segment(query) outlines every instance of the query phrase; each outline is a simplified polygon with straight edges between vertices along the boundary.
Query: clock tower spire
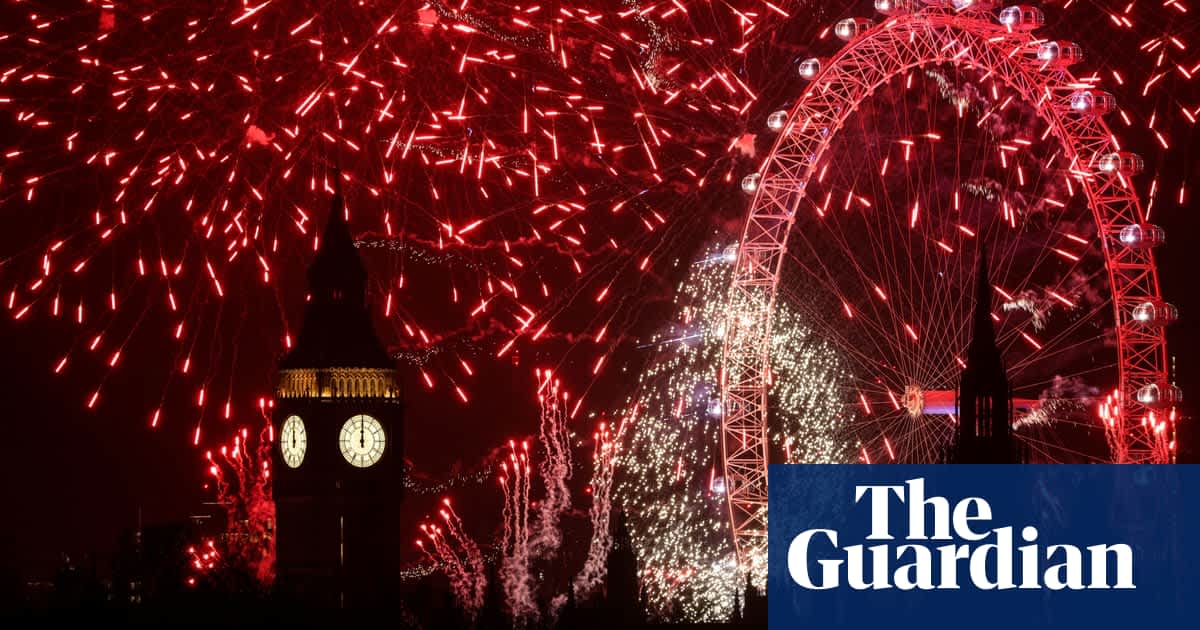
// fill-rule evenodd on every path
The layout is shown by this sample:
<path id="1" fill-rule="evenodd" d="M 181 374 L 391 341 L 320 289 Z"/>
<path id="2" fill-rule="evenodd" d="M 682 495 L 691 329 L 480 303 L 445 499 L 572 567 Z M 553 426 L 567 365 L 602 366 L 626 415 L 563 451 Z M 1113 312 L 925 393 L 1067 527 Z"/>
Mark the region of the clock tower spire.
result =
<path id="1" fill-rule="evenodd" d="M 948 463 L 1020 463 L 1020 453 L 1012 432 L 1013 404 L 1011 390 L 997 340 L 991 312 L 992 303 L 986 249 L 981 245 L 976 275 L 975 306 L 972 321 L 972 335 L 967 350 L 966 368 L 962 371 L 956 404 L 958 420 Z"/>
<path id="2" fill-rule="evenodd" d="M 403 425 L 401 395 L 395 364 L 375 334 L 366 300 L 367 273 L 355 247 L 346 214 L 339 173 L 335 173 L 336 187 L 327 222 L 308 272 L 309 293 L 302 326 L 293 348 L 279 361 L 273 424 L 278 445 L 274 450 L 273 493 L 276 504 L 276 557 L 277 585 L 282 596 L 295 598 L 307 606 L 370 608 L 386 604 L 398 590 L 400 565 L 400 505 L 403 487 Z"/>

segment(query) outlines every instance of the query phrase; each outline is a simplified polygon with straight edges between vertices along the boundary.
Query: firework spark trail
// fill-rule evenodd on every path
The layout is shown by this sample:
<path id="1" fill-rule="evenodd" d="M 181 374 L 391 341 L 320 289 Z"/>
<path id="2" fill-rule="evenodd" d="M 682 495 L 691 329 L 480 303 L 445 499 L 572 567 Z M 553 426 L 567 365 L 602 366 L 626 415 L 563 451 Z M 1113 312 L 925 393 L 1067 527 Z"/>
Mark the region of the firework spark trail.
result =
<path id="1" fill-rule="evenodd" d="M 673 292 L 675 316 L 638 348 L 649 355 L 637 381 L 637 389 L 622 407 L 637 410 L 636 423 L 627 421 L 614 497 L 628 516 L 631 538 L 644 572 L 643 589 L 652 615 L 675 620 L 721 621 L 729 618 L 735 594 L 741 589 L 729 529 L 719 431 L 722 413 L 719 388 L 721 354 L 728 313 L 741 312 L 726 303 L 737 247 L 719 237 L 700 251 Z M 845 364 L 834 347 L 814 333 L 811 325 L 787 304 L 778 307 L 771 359 L 774 381 L 771 393 L 770 447 L 788 462 L 845 463 L 853 460 L 855 443 L 847 438 L 845 407 L 838 384 L 845 378 Z"/>
<path id="2" fill-rule="evenodd" d="M 611 517 L 613 480 L 618 462 L 622 423 L 614 434 L 607 423 L 602 422 L 594 434 L 595 444 L 592 480 L 590 485 L 593 501 L 590 510 L 592 536 L 584 566 L 574 581 L 573 588 L 581 601 L 595 595 L 597 588 L 606 578 L 608 554 L 612 547 Z"/>
<path id="3" fill-rule="evenodd" d="M 99 7 L 92 0 L 34 1 L 5 6 L 0 43 L 0 110 L 9 114 L 0 196 L 4 208 L 50 200 L 55 185 L 71 177 L 96 181 L 96 204 L 23 240 L 21 255 L 0 252 L 11 316 L 79 314 L 75 322 L 118 370 L 121 346 L 144 328 L 132 315 L 155 303 L 166 306 L 163 323 L 180 347 L 163 358 L 179 366 L 171 395 L 244 404 L 247 384 L 217 392 L 194 376 L 235 372 L 226 352 L 202 361 L 189 350 L 204 345 L 203 332 L 223 333 L 236 323 L 218 315 L 227 299 L 278 304 L 279 283 L 314 244 L 314 228 L 330 191 L 329 165 L 341 162 L 348 189 L 371 201 L 366 212 L 353 208 L 356 227 L 448 253 L 438 264 L 454 310 L 492 304 L 482 321 L 503 320 L 502 342 L 535 341 L 561 310 L 517 299 L 518 293 L 568 303 L 588 286 L 569 271 L 606 285 L 646 269 L 654 239 L 685 204 L 680 191 L 696 192 L 728 166 L 727 129 L 756 98 L 747 86 L 721 91 L 742 58 L 724 48 L 767 39 L 783 18 L 769 13 L 729 28 L 728 18 L 754 14 L 725 7 L 710 19 L 668 4 L 641 10 L 583 0 L 552 11 L 500 2 L 450 6 L 439 3 L 305 0 L 229 5 L 166 0 Z M 264 344 L 286 347 L 291 340 L 285 312 L 261 317 Z M 388 317 L 398 327 L 416 332 L 397 341 L 404 348 L 432 346 L 417 318 L 405 313 Z M 382 286 L 404 287 L 403 251 Z M 61 374 L 83 354 L 75 344 L 55 359 Z M 94 409 L 109 378 L 91 387 L 86 406 Z M 99 273 L 110 257 L 129 273 Z M 548 273 L 540 258 L 561 263 L 567 274 Z M 627 242 L 639 240 L 639 256 L 620 256 Z M 204 405 L 191 437 L 200 444 Z M 462 401 L 470 399 L 465 388 L 447 377 Z M 459 287 L 488 287 L 471 296 Z M 453 358 L 438 371 L 457 370 Z M 528 243 L 536 252 L 511 251 Z M 152 427 L 165 415 L 154 409 Z"/>
<path id="4" fill-rule="evenodd" d="M 248 429 L 244 428 L 235 436 L 231 445 L 221 446 L 218 451 L 220 458 L 215 458 L 212 451 L 206 452 L 210 476 L 214 479 L 216 499 L 226 512 L 226 530 L 220 541 L 226 563 L 235 563 L 250 570 L 258 582 L 264 586 L 270 585 L 274 578 L 275 547 L 272 532 L 275 516 L 275 505 L 272 498 L 270 468 L 272 441 L 269 425 L 252 442 Z M 213 541 L 207 541 L 212 558 L 218 557 Z"/>
<path id="5" fill-rule="evenodd" d="M 562 543 L 560 523 L 563 513 L 570 509 L 571 499 L 568 482 L 571 475 L 572 459 L 566 423 L 568 418 L 567 409 L 568 393 L 560 390 L 559 381 L 549 369 L 538 373 L 538 395 L 540 410 L 540 439 L 545 451 L 539 466 L 545 489 L 545 496 L 540 505 L 534 535 L 531 542 L 531 551 L 535 557 L 552 557 Z"/>
<path id="6" fill-rule="evenodd" d="M 437 568 L 444 568 L 444 563 L 438 554 L 426 547 L 425 540 L 419 539 L 415 542 L 419 550 L 429 562 L 430 566 Z M 420 527 L 422 534 L 428 537 L 433 535 L 429 529 L 430 525 L 423 523 Z"/>
<path id="7" fill-rule="evenodd" d="M 456 598 L 466 611 L 471 614 L 472 595 L 467 578 L 467 569 L 458 554 L 452 547 L 441 527 L 435 524 L 422 524 L 420 528 L 422 532 L 429 540 L 432 551 L 425 547 L 424 541 L 418 540 L 418 547 L 429 556 L 436 566 L 444 572 L 450 582 L 450 587 Z"/>
<path id="8" fill-rule="evenodd" d="M 431 543 L 432 551 L 424 545 L 424 541 L 418 540 L 418 546 L 435 565 L 444 571 L 450 583 L 451 589 L 468 619 L 474 620 L 483 604 L 487 578 L 481 553 L 477 545 L 463 530 L 461 520 L 454 511 L 448 498 L 442 498 L 443 508 L 438 511 L 444 522 L 444 528 L 435 524 L 423 524 L 419 527 Z"/>
<path id="9" fill-rule="evenodd" d="M 534 594 L 534 584 L 530 569 L 529 494 L 531 470 L 528 442 L 522 442 L 519 450 L 514 440 L 509 441 L 510 452 L 509 461 L 502 464 L 501 486 L 504 490 L 504 534 L 502 540 L 500 576 L 511 616 L 515 625 L 523 625 L 537 621 L 539 611 Z"/>
<path id="10" fill-rule="evenodd" d="M 521 554 L 514 573 L 515 593 L 519 594 L 520 610 L 522 614 L 515 616 L 530 622 L 536 622 L 539 612 L 535 594 L 535 587 L 530 569 L 531 563 L 531 555 L 529 522 L 531 505 L 530 493 L 531 481 L 531 459 L 529 454 L 528 443 L 524 441 L 522 454 L 523 473 L 520 477 L 521 484 L 521 516 L 519 520 L 521 534 L 517 547 Z"/>
<path id="11" fill-rule="evenodd" d="M 538 506 L 536 523 L 530 527 L 533 506 L 531 500 L 533 470 L 528 441 L 509 440 L 506 460 L 501 461 L 498 481 L 503 493 L 502 526 L 500 541 L 500 578 L 513 620 L 518 626 L 536 622 L 540 614 L 531 568 L 533 562 L 553 557 L 562 542 L 561 518 L 570 505 L 569 482 L 572 458 L 566 425 L 569 397 L 551 370 L 535 371 L 539 404 L 539 430 L 547 454 L 539 467 L 545 482 L 545 496 Z M 421 548 L 444 569 L 459 600 L 473 617 L 482 604 L 486 580 L 483 569 L 484 561 L 477 545 L 463 531 L 461 521 L 447 499 L 443 499 L 444 508 L 439 510 L 446 528 L 422 524 L 421 529 L 431 539 L 433 553 L 422 544 Z M 552 616 L 565 598 L 553 598 L 550 612 Z"/>
<path id="12" fill-rule="evenodd" d="M 1178 412 L 1176 408 L 1171 408 L 1166 410 L 1152 411 L 1140 418 L 1141 425 L 1152 431 L 1161 448 L 1174 448 L 1174 438 L 1169 429 L 1178 421 Z M 1096 410 L 1097 418 L 1102 425 L 1109 427 L 1122 427 L 1130 421 L 1122 411 L 1120 400 L 1121 394 L 1119 390 L 1113 390 L 1101 403 Z M 1117 444 L 1110 442 L 1110 447 L 1116 449 Z"/>
<path id="13" fill-rule="evenodd" d="M 199 546 L 191 545 L 186 549 L 189 559 L 189 568 L 197 574 L 208 574 L 216 570 L 217 562 L 221 561 L 223 556 L 217 549 L 215 540 L 209 538 L 202 541 Z M 196 586 L 196 575 L 187 578 L 187 585 Z"/>
<path id="14" fill-rule="evenodd" d="M 458 546 L 463 553 L 463 560 L 466 584 L 465 597 L 461 600 L 470 618 L 474 618 L 483 604 L 487 579 L 483 558 L 478 546 L 463 529 L 462 521 L 454 510 L 448 498 L 442 500 L 445 507 L 442 513 L 447 525 L 449 536 Z"/>
<path id="15" fill-rule="evenodd" d="M 4 259 L 8 311 L 16 319 L 78 310 L 80 333 L 100 340 L 112 372 L 118 369 L 122 340 L 135 336 L 118 314 L 141 311 L 148 301 L 169 305 L 168 321 L 181 348 L 203 345 L 198 332 L 221 320 L 214 306 L 230 295 L 274 290 L 298 251 L 310 250 L 314 215 L 330 185 L 324 167 L 341 156 L 354 187 L 385 207 L 368 221 L 375 233 L 405 236 L 447 251 L 487 248 L 451 269 L 461 285 L 508 282 L 530 295 L 548 265 L 508 252 L 508 242 L 541 242 L 557 263 L 591 270 L 621 255 L 599 259 L 606 240 L 616 253 L 639 236 L 655 233 L 630 260 L 658 263 L 662 236 L 707 183 L 731 179 L 734 136 L 745 136 L 760 94 L 796 79 L 785 67 L 800 15 L 817 29 L 842 7 L 787 1 L 736 0 L 689 12 L 686 3 L 573 2 L 552 11 L 500 2 L 464 4 L 322 0 L 229 4 L 164 0 L 140 3 L 34 0 L 6 5 L 0 43 L 0 110 L 12 115 L 0 186 L 0 205 L 34 204 L 67 178 L 99 179 L 104 201 L 23 241 L 26 255 Z M 1146 4 L 1088 0 L 1047 8 L 1048 30 L 1066 26 L 1104 63 L 1095 74 L 1118 92 L 1120 125 L 1142 131 L 1150 148 L 1168 159 L 1200 115 L 1194 96 L 1196 22 L 1190 0 Z M 1152 180 L 1146 212 L 1188 200 L 1186 186 L 1172 173 Z M 495 336 L 511 343 L 554 321 L 558 311 L 532 306 L 537 323 L 525 313 Z M 234 371 L 235 364 L 192 365 L 190 352 L 179 351 L 178 362 L 191 375 Z M 288 344 L 286 318 L 259 322 L 273 344 Z M 87 356 L 76 344 L 55 358 L 57 374 Z M 209 401 L 247 400 L 246 391 L 207 392 Z M 110 274 L 106 251 L 139 272 Z M 182 375 L 171 385 L 195 396 L 203 385 Z M 578 295 L 588 283 L 573 280 L 546 291 Z M 103 401 L 104 378 L 86 396 L 89 409 Z M 519 305 L 492 309 L 492 318 L 521 312 Z M 192 441 L 199 444 L 202 421 L 196 420 Z"/>
<path id="16" fill-rule="evenodd" d="M 500 549 L 502 556 L 507 556 L 512 547 L 515 536 L 513 524 L 515 511 L 513 507 L 514 499 L 508 483 L 511 476 L 519 474 L 514 468 L 510 476 L 509 461 L 504 461 L 500 463 L 501 473 L 498 480 L 503 492 L 503 505 L 501 514 L 502 532 Z"/>

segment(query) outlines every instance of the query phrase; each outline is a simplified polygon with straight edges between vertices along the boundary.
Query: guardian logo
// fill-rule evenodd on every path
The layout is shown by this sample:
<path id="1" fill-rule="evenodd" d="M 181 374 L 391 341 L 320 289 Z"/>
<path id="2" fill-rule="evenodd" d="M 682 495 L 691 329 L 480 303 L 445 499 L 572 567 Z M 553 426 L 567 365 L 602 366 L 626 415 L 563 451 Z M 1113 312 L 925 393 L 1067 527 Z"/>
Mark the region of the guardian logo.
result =
<path id="1" fill-rule="evenodd" d="M 832 465 L 776 464 L 769 467 L 766 575 L 769 626 L 792 628 L 873 628 L 891 630 L 1038 630 L 1197 627 L 1200 607 L 1200 465 Z"/>
<path id="2" fill-rule="evenodd" d="M 1039 540 L 1039 529 L 1033 524 L 1007 524 L 1003 514 L 994 514 L 987 499 L 973 495 L 954 501 L 944 496 L 927 496 L 925 477 L 917 477 L 900 484 L 854 485 L 854 503 L 869 505 L 870 521 L 865 543 L 841 546 L 846 538 L 835 529 L 809 528 L 792 537 L 787 549 L 787 570 L 792 582 L 807 590 L 828 590 L 846 586 L 855 590 L 953 590 L 963 588 L 986 590 L 1028 589 L 1069 590 L 1134 589 L 1134 552 L 1130 545 L 1120 542 L 1079 546 L 1064 543 L 1046 544 Z M 902 519 L 907 525 L 896 529 L 892 524 Z"/>

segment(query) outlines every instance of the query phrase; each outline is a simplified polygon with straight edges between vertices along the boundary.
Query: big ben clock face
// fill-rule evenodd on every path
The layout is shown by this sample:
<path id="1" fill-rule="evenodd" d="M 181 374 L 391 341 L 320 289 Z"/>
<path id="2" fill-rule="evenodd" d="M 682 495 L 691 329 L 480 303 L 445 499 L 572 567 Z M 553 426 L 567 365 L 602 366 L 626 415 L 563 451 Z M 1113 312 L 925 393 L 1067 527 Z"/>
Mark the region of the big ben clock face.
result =
<path id="1" fill-rule="evenodd" d="M 307 443 L 305 426 L 301 418 L 295 414 L 288 417 L 282 425 L 280 439 L 280 447 L 284 462 L 289 468 L 298 468 L 303 461 L 306 451 Z"/>
<path id="2" fill-rule="evenodd" d="M 383 428 L 379 421 L 371 416 L 360 414 L 352 417 L 343 425 L 340 436 L 340 445 L 341 451 L 347 462 L 354 466 L 362 468 L 368 467 L 378 462 L 384 451 L 386 440 Z"/>

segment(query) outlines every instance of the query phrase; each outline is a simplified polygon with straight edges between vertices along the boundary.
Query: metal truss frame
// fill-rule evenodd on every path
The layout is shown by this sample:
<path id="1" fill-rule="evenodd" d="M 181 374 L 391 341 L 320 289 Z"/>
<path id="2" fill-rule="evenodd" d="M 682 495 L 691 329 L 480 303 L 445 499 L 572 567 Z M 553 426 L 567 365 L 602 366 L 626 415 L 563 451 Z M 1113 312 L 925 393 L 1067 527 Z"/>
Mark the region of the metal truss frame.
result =
<path id="1" fill-rule="evenodd" d="M 725 329 L 721 383 L 723 408 L 722 435 L 726 490 L 733 537 L 742 569 L 761 579 L 765 572 L 767 530 L 768 394 L 772 379 L 769 352 L 773 310 L 789 235 L 806 186 L 834 137 L 860 102 L 893 77 L 925 65 L 946 63 L 975 68 L 1007 85 L 1033 106 L 1062 146 L 1071 176 L 1081 184 L 1096 223 L 1112 293 L 1118 344 L 1120 410 L 1107 430 L 1113 461 L 1124 463 L 1169 462 L 1175 427 L 1166 430 L 1147 420 L 1151 410 L 1139 404 L 1132 395 L 1141 385 L 1166 381 L 1168 358 L 1163 329 L 1143 326 L 1132 315 L 1135 305 L 1161 297 L 1156 267 L 1151 250 L 1124 247 L 1117 237 L 1122 227 L 1143 222 L 1145 217 L 1132 182 L 1122 173 L 1101 172 L 1096 166 L 1101 156 L 1119 150 L 1119 144 L 1102 117 L 1072 111 L 1069 97 L 1078 90 L 1096 88 L 1095 80 L 1078 80 L 1064 66 L 1040 62 L 1036 52 L 1043 39 L 999 25 L 989 13 L 928 6 L 916 12 L 889 17 L 847 44 L 821 68 L 793 107 L 773 149 L 759 170 L 760 177 L 741 237 L 729 299 L 731 305 Z"/>

